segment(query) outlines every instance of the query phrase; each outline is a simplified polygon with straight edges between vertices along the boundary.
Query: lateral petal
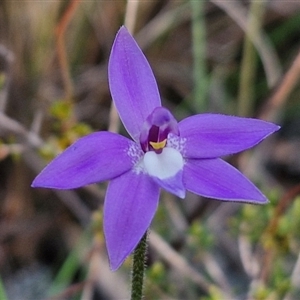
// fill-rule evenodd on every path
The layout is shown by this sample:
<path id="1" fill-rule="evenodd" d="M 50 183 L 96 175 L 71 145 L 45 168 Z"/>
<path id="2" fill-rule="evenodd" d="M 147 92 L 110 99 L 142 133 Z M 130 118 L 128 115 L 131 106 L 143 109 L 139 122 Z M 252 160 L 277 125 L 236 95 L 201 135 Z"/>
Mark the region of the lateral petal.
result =
<path id="1" fill-rule="evenodd" d="M 39 175 L 33 180 L 32 187 L 41 187 L 61 189 L 71 189 L 94 183 L 111 179 L 116 177 L 131 169 L 134 163 L 134 158 L 128 154 L 133 153 L 133 149 L 138 147 L 134 142 L 120 135 L 109 132 L 96 132 L 81 138 L 59 155 L 43 169 Z"/>
<path id="2" fill-rule="evenodd" d="M 179 129 L 181 138 L 185 141 L 185 147 L 184 156 L 190 158 L 214 158 L 243 151 L 254 146 L 271 134 L 279 129 L 280 127 L 272 123 L 261 120 L 248 118 L 244 118 L 225 115 L 213 114 L 201 114 L 189 117 L 179 122 Z"/>
<path id="3" fill-rule="evenodd" d="M 187 159 L 184 169 L 183 180 L 186 189 L 196 194 L 210 198 L 214 198 L 222 200 L 263 204 L 268 202 L 267 198 L 241 173 L 236 169 L 221 159 Z"/>
<path id="4" fill-rule="evenodd" d="M 141 50 L 133 38 L 124 26 L 118 32 L 113 45 L 110 56 L 108 70 L 109 81 L 110 89 L 114 103 L 117 109 L 121 119 L 126 129 L 135 141 L 138 141 L 143 123 L 156 107 L 161 106 L 161 102 L 155 78 L 148 62 Z"/>
<path id="5" fill-rule="evenodd" d="M 113 271 L 118 269 L 120 266 L 136 247 L 144 234 L 149 227 L 157 208 L 159 197 L 159 186 L 145 174 L 141 173 L 138 174 L 133 171 L 129 171 L 121 176 L 112 180 L 109 184 L 106 194 L 104 205 L 104 231 L 107 249 L 110 262 L 110 266 Z"/>

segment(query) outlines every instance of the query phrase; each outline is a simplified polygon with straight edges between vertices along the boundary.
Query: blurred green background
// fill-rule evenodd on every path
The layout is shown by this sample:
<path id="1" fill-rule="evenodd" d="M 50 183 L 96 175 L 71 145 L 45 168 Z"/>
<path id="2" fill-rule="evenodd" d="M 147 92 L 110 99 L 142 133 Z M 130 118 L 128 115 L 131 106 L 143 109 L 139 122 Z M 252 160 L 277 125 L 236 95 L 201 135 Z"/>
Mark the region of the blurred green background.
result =
<path id="1" fill-rule="evenodd" d="M 0 223 L 0 299 L 22 300 L 57 299 L 129 299 L 131 257 L 116 273 L 109 270 L 102 228 L 102 209 L 106 184 L 93 185 L 78 190 L 64 191 L 31 188 L 30 184 L 39 171 L 54 157 L 78 138 L 93 131 L 112 130 L 127 134 L 111 111 L 111 100 L 107 79 L 107 62 L 115 34 L 124 23 L 133 34 L 149 61 L 158 82 L 163 104 L 171 110 L 178 120 L 195 113 L 210 112 L 260 118 L 280 124 L 283 129 L 252 150 L 226 159 L 249 177 L 270 198 L 270 204 L 262 206 L 215 201 L 188 194 L 184 201 L 163 191 L 159 209 L 153 222 L 150 234 L 144 299 L 258 299 L 300 299 L 300 41 L 300 2 L 285 0 L 262 1 L 182 0 L 118 0 L 20 1 L 0 0 Z"/>

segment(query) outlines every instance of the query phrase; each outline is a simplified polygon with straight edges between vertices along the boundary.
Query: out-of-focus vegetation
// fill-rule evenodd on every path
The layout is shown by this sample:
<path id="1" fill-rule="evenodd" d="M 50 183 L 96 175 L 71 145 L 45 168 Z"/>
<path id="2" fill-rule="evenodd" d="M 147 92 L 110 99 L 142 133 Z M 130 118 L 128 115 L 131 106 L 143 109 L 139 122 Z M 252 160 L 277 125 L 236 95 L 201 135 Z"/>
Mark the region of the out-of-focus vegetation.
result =
<path id="1" fill-rule="evenodd" d="M 118 120 L 111 111 L 111 100 L 107 79 L 107 62 L 112 43 L 118 28 L 125 22 L 133 33 L 148 58 L 157 79 L 163 103 L 180 119 L 194 113 L 211 112 L 262 118 L 282 125 L 282 130 L 252 150 L 227 159 L 252 179 L 270 199 L 270 205 L 259 206 L 222 202 L 206 199 L 190 194 L 183 201 L 163 191 L 160 206 L 151 228 L 145 295 L 145 299 L 258 299 L 300 299 L 300 84 L 300 2 L 282 0 L 262 1 L 183 0 L 97 1 L 19 1 L 1 0 L 0 5 L 0 274 L 0 299 L 127 299 L 130 287 L 130 257 L 118 272 L 109 271 L 102 228 L 102 209 L 106 185 L 101 184 L 70 191 L 59 191 L 30 188 L 31 182 L 44 165 L 79 137 L 94 131 L 119 128 Z"/>

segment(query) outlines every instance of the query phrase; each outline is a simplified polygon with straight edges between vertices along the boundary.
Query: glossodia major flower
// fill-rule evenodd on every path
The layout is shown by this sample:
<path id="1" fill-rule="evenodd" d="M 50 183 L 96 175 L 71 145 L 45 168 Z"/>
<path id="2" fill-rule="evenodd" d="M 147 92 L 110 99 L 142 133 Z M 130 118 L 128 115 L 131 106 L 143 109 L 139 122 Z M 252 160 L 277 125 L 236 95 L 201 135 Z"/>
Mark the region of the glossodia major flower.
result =
<path id="1" fill-rule="evenodd" d="M 117 34 L 111 51 L 108 69 L 110 92 L 121 119 L 132 140 L 111 132 L 98 132 L 90 134 L 78 140 L 50 163 L 33 181 L 32 186 L 59 189 L 72 189 L 98 182 L 110 180 L 104 203 L 104 231 L 111 269 L 116 270 L 134 249 L 150 225 L 157 208 L 161 188 L 183 199 L 187 190 L 202 196 L 215 199 L 262 204 L 267 202 L 266 197 L 245 177 L 236 169 L 224 161 L 220 157 L 242 151 L 255 145 L 274 132 L 278 130 L 279 126 L 257 119 L 243 118 L 217 114 L 199 114 L 177 122 L 169 110 L 161 106 L 161 100 L 153 73 L 144 55 L 133 38 L 123 26 Z"/>

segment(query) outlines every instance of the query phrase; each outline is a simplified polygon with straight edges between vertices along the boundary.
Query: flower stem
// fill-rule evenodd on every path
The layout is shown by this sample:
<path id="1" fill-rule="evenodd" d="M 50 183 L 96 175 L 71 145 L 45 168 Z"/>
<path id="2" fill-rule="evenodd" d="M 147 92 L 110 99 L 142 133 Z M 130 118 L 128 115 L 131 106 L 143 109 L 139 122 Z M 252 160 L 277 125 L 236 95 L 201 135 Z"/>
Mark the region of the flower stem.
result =
<path id="1" fill-rule="evenodd" d="M 147 246 L 147 239 L 148 231 L 147 231 L 142 238 L 134 251 L 133 259 L 132 274 L 131 300 L 141 300 L 143 296 L 143 284 L 145 269 L 145 262 Z"/>

